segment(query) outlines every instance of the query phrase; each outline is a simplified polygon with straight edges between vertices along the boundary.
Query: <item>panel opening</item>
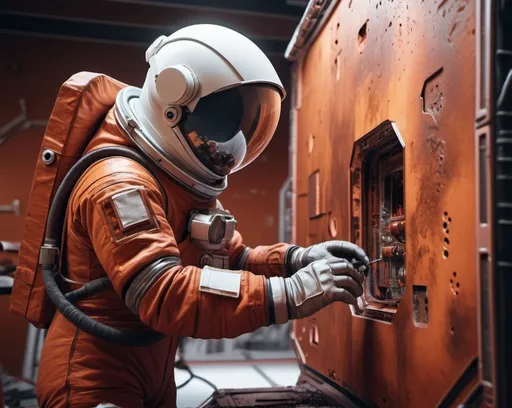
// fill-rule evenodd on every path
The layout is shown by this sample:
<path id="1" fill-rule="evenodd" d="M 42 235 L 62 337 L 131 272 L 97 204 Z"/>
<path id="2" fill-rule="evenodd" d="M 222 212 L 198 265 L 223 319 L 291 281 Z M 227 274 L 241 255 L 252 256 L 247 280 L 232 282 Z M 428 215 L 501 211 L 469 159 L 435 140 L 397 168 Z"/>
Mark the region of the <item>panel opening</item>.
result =
<path id="1" fill-rule="evenodd" d="M 359 44 L 360 44 L 366 40 L 367 36 L 367 31 L 368 21 L 370 20 L 366 20 L 359 30 L 358 33 L 358 38 Z"/>
<path id="2" fill-rule="evenodd" d="M 310 346 L 312 346 L 314 348 L 318 348 L 319 344 L 319 334 L 318 327 L 317 325 L 313 325 L 310 327 L 309 336 L 309 340 Z"/>
<path id="3" fill-rule="evenodd" d="M 308 183 L 309 183 L 308 189 L 309 205 L 309 217 L 310 219 L 318 217 L 322 215 L 321 204 L 320 178 L 320 173 L 318 169 L 310 175 Z"/>
<path id="4" fill-rule="evenodd" d="M 367 41 L 368 29 L 368 21 L 370 20 L 366 20 L 364 24 L 361 27 L 358 32 L 358 49 L 360 53 L 362 53 L 364 49 L 365 45 Z"/>
<path id="5" fill-rule="evenodd" d="M 404 295 L 406 274 L 405 265 L 405 191 L 403 142 L 394 125 L 387 121 L 355 143 L 351 165 L 352 201 L 352 240 L 363 248 L 371 259 L 375 260 L 365 272 L 364 294 L 358 301 L 358 307 L 352 310 L 357 315 L 391 323 Z"/>
<path id="6" fill-rule="evenodd" d="M 429 318 L 428 313 L 428 298 L 427 287 L 419 285 L 413 285 L 413 320 L 416 327 L 420 327 L 424 328 L 428 326 L 428 322 Z"/>

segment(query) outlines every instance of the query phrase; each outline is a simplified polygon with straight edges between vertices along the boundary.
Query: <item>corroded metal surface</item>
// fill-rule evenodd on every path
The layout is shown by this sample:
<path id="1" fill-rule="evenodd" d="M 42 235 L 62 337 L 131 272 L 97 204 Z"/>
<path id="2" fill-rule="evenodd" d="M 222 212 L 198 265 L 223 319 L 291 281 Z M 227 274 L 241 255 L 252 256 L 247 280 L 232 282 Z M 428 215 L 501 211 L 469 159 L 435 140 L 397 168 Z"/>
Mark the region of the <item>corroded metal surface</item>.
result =
<path id="1" fill-rule="evenodd" d="M 296 63 L 297 84 L 294 117 L 296 121 L 295 167 L 295 242 L 304 246 L 332 238 L 358 240 L 352 237 L 351 197 L 366 194 L 353 188 L 350 177 L 351 157 L 355 142 L 388 120 L 394 123 L 404 142 L 405 218 L 408 227 L 405 236 L 406 266 L 405 293 L 392 322 L 385 322 L 353 315 L 349 307 L 341 304 L 334 305 L 310 318 L 296 322 L 294 332 L 299 357 L 309 365 L 370 404 L 385 407 L 434 407 L 447 395 L 456 383 L 473 384 L 475 372 L 467 369 L 478 354 L 476 281 L 475 172 L 474 126 L 475 116 L 475 3 L 468 0 L 397 1 L 389 0 L 346 1 L 341 2 L 301 62 Z M 310 330 L 318 330 L 318 344 L 311 344 Z M 393 235 L 401 235 L 396 225 Z"/>

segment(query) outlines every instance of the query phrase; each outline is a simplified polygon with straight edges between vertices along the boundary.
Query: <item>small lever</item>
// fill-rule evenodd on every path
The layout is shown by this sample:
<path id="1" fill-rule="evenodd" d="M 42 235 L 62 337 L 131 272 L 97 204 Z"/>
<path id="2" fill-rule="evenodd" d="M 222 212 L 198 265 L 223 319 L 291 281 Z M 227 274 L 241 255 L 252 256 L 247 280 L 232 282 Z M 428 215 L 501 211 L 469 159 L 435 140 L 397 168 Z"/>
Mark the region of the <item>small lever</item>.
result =
<path id="1" fill-rule="evenodd" d="M 368 270 L 366 269 L 368 268 L 359 261 L 357 261 L 353 260 L 352 265 L 361 272 Z M 369 262 L 368 265 L 381 261 L 382 261 L 382 258 L 377 258 L 379 259 L 375 259 Z"/>

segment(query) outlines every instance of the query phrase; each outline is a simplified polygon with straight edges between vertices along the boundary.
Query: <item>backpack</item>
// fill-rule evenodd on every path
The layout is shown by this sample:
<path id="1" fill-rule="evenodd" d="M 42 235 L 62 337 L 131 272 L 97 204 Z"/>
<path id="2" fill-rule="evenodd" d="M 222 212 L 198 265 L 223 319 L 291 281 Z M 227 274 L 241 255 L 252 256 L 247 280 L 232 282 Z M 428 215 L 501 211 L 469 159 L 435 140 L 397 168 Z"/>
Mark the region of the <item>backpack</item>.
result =
<path id="1" fill-rule="evenodd" d="M 23 317 L 38 328 L 48 328 L 55 313 L 55 307 L 48 296 L 42 279 L 39 261 L 40 249 L 43 244 L 48 214 L 54 194 L 71 168 L 82 156 L 87 146 L 107 114 L 114 105 L 117 94 L 127 85 L 103 74 L 81 72 L 72 76 L 61 86 L 43 138 L 30 193 L 26 215 L 24 230 L 18 257 L 18 263 L 10 303 L 10 311 Z"/>

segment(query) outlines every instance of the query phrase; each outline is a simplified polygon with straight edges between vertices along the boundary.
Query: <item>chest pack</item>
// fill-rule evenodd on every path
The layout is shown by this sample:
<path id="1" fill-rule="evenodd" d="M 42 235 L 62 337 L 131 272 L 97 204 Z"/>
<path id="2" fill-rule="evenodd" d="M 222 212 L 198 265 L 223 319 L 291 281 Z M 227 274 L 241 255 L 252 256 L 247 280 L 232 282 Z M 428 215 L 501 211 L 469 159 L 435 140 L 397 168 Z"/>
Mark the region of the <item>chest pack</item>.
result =
<path id="1" fill-rule="evenodd" d="M 223 209 L 219 201 L 217 199 L 217 209 L 209 210 L 191 210 L 190 219 L 188 226 L 188 232 L 190 240 L 199 250 L 200 254 L 195 266 L 202 268 L 206 266 L 222 269 L 229 269 L 229 257 L 227 251 L 227 247 L 234 235 L 237 223 L 234 217 L 228 212 Z"/>

